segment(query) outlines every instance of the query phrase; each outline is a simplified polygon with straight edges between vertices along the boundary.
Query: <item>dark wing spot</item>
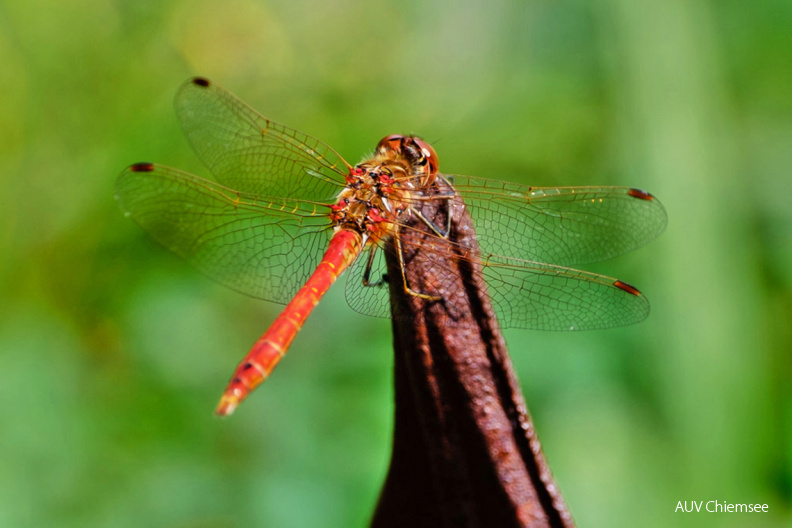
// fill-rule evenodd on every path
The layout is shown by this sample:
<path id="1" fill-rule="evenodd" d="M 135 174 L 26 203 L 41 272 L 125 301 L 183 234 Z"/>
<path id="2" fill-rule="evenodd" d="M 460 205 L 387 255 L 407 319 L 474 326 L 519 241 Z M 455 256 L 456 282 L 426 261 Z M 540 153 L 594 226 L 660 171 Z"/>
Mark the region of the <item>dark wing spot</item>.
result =
<path id="1" fill-rule="evenodd" d="M 628 192 L 629 195 L 633 197 L 649 201 L 653 200 L 654 196 L 648 192 L 639 189 L 631 188 Z"/>
<path id="2" fill-rule="evenodd" d="M 640 291 L 636 288 L 629 284 L 619 280 L 616 280 L 613 285 L 629 293 L 637 296 L 641 295 Z"/>
<path id="3" fill-rule="evenodd" d="M 203 87 L 209 87 L 210 83 L 211 82 L 207 79 L 202 77 L 193 77 L 192 82 L 196 85 Z"/>
<path id="4" fill-rule="evenodd" d="M 133 172 L 149 172 L 153 171 L 154 167 L 153 163 L 145 162 L 140 162 L 142 163 L 137 163 L 130 166 L 129 170 Z"/>

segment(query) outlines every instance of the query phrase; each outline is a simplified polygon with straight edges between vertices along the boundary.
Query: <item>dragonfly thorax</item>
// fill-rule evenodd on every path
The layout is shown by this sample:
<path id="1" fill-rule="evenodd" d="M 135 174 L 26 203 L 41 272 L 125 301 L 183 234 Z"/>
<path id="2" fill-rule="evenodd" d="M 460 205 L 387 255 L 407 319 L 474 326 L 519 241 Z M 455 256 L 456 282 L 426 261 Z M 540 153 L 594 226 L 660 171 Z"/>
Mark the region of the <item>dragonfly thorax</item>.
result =
<path id="1" fill-rule="evenodd" d="M 405 167 L 397 165 L 372 162 L 364 162 L 351 169 L 346 179 L 347 186 L 339 193 L 336 203 L 331 207 L 332 211 L 331 217 L 336 226 L 353 230 L 365 235 L 368 240 L 375 242 L 395 233 L 398 222 L 402 220 L 407 207 L 402 202 L 406 196 L 400 182 L 395 181 L 396 177 L 404 178 Z"/>
<path id="2" fill-rule="evenodd" d="M 358 231 L 371 241 L 376 242 L 397 233 L 399 224 L 409 217 L 411 209 L 409 205 L 413 198 L 434 182 L 438 168 L 437 154 L 430 145 L 416 136 L 389 135 L 379 142 L 371 159 L 363 161 L 351 169 L 346 178 L 346 187 L 339 195 L 331 216 L 337 226 Z"/>

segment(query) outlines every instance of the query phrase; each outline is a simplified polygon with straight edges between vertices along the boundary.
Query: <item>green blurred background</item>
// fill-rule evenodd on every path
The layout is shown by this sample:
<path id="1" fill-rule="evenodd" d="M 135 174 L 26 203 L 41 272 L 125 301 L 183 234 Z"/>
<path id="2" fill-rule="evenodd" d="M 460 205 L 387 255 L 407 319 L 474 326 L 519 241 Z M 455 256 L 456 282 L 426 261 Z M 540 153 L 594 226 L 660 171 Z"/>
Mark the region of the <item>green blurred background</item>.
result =
<path id="1" fill-rule="evenodd" d="M 551 467 L 580 527 L 789 526 L 792 519 L 792 176 L 792 4 L 787 0 L 454 1 L 141 1 L 0 1 L 0 369 L 0 527 L 362 527 L 368 523 L 388 466 L 392 420 L 390 323 L 362 316 L 345 307 L 342 287 L 335 287 L 305 327 L 278 371 L 230 420 L 215 419 L 211 412 L 234 366 L 280 309 L 219 287 L 155 244 L 120 212 L 113 199 L 114 178 L 130 162 L 156 161 L 208 176 L 182 137 L 171 99 L 182 80 L 199 73 L 221 83 L 266 115 L 328 142 L 354 163 L 385 134 L 416 132 L 434 143 L 444 170 L 540 185 L 625 184 L 653 191 L 669 210 L 669 228 L 658 241 L 630 255 L 588 268 L 632 282 L 651 298 L 654 313 L 635 327 L 583 333 L 506 332 L 509 347 Z M 768 503 L 767 514 L 674 514 L 678 500 Z"/>

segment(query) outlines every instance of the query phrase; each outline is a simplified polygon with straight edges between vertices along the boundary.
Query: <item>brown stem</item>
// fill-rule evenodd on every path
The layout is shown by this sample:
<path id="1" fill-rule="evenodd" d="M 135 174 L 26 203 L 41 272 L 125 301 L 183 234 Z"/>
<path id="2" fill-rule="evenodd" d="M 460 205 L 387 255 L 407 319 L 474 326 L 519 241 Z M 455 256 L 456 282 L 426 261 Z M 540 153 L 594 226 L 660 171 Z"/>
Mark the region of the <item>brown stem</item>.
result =
<path id="1" fill-rule="evenodd" d="M 438 225 L 445 225 L 450 207 L 452 220 L 446 252 L 450 258 L 438 259 L 437 237 L 427 237 L 427 227 L 416 221 L 411 229 L 401 229 L 406 278 L 413 291 L 437 294 L 443 299 L 432 301 L 405 293 L 399 261 L 393 248 L 388 251 L 395 352 L 395 429 L 391 465 L 371 526 L 375 528 L 395 528 L 574 527 L 572 519 L 552 479 L 515 376 L 481 274 L 481 264 L 474 260 L 456 259 L 449 253 L 478 253 L 475 233 L 463 203 L 458 198 L 426 202 L 421 211 Z"/>

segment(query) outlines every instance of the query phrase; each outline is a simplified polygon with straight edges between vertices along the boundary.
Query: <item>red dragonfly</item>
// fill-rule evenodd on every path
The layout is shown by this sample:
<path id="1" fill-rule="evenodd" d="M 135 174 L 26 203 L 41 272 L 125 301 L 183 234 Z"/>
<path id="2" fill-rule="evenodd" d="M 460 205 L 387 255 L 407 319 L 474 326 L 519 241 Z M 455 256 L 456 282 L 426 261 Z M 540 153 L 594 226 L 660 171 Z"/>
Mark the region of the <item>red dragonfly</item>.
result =
<path id="1" fill-rule="evenodd" d="M 613 327 L 642 321 L 649 313 L 649 303 L 636 288 L 616 279 L 567 267 L 607 259 L 636 249 L 658 236 L 668 220 L 662 204 L 648 192 L 626 187 L 530 187 L 487 179 L 439 173 L 437 155 L 430 145 L 416 136 L 390 135 L 379 142 L 373 156 L 353 166 L 325 143 L 265 118 L 223 88 L 201 77 L 186 81 L 175 98 L 175 108 L 192 147 L 220 184 L 154 163 L 137 163 L 127 168 L 116 181 L 116 196 L 125 212 L 162 245 L 186 259 L 204 274 L 242 293 L 278 303 L 291 301 L 237 367 L 215 411 L 221 415 L 231 414 L 241 401 L 270 374 L 323 294 L 343 271 L 351 267 L 345 294 L 351 307 L 362 314 L 386 317 L 390 315 L 383 250 L 393 251 L 403 264 L 399 233 L 408 228 L 408 220 L 425 222 L 439 243 L 426 245 L 429 251 L 448 243 L 448 230 L 423 217 L 415 205 L 428 199 L 449 201 L 450 195 L 436 192 L 438 183 L 462 196 L 476 226 L 480 253 L 461 251 L 455 258 L 478 258 L 503 326 L 550 330 L 571 330 Z M 436 300 L 432 292 L 413 291 L 405 281 L 405 288 L 410 294 Z M 449 257 L 445 250 L 437 260 Z"/>

